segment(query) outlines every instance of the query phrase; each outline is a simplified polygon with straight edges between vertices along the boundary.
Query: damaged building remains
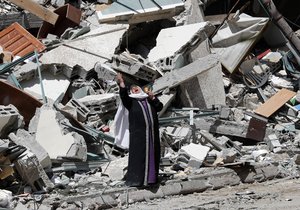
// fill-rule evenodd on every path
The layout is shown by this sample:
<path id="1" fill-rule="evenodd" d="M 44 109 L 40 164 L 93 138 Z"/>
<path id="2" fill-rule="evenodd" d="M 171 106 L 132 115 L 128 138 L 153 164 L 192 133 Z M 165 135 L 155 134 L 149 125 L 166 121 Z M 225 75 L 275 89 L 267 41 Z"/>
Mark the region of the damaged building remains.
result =
<path id="1" fill-rule="evenodd" d="M 299 1 L 261 0 L 73 0 L 0 0 L 0 162 L 0 207 L 7 209 L 90 209 L 127 208 L 136 203 L 178 195 L 184 195 L 227 187 L 289 177 L 298 179 L 300 160 L 300 25 Z M 148 188 L 127 187 L 124 180 L 128 163 L 128 147 L 115 142 L 115 136 L 120 135 L 115 117 L 121 102 L 116 77 L 118 73 L 122 74 L 126 84 L 134 84 L 150 89 L 163 104 L 163 109 L 158 113 L 161 148 L 161 154 L 158 183 Z"/>

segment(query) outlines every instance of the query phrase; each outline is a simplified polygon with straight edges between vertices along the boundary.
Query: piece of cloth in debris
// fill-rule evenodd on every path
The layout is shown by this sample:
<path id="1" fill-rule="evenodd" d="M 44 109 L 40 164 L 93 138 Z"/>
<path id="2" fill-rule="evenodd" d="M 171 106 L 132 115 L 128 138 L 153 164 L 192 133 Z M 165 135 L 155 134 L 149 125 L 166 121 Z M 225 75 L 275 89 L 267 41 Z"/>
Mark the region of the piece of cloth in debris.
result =
<path id="1" fill-rule="evenodd" d="M 128 93 L 127 88 L 120 87 L 120 96 L 123 104 L 129 112 L 129 139 L 130 143 L 129 152 L 128 169 L 126 177 L 126 185 L 131 186 L 146 186 L 157 181 L 160 157 L 160 145 L 158 125 L 158 118 L 157 113 L 163 108 L 163 104 L 156 98 L 153 100 L 148 99 L 150 98 L 138 99 L 129 96 Z"/>

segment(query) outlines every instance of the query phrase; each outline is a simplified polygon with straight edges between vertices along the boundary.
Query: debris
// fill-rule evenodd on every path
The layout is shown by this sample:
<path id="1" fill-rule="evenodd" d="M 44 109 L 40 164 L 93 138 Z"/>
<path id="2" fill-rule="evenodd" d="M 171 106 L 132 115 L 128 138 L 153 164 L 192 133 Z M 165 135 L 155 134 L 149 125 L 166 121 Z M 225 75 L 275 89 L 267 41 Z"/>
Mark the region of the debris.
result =
<path id="1" fill-rule="evenodd" d="M 292 91 L 286 89 L 282 89 L 279 91 L 273 96 L 263 104 L 256 109 L 255 112 L 257 114 L 261 115 L 265 117 L 269 117 L 276 111 L 280 108 L 289 100 L 294 96 L 296 95 L 296 93 Z"/>
<path id="2" fill-rule="evenodd" d="M 0 32 L 0 44 L 3 48 L 3 50 L 11 52 L 14 56 L 18 56 L 22 57 L 35 50 L 36 48 L 39 52 L 44 51 L 46 47 L 37 39 L 33 36 L 19 24 L 18 23 L 14 23 L 5 29 Z M 15 38 L 10 38 L 13 37 Z"/>
<path id="3" fill-rule="evenodd" d="M 97 11 L 97 16 L 100 23 L 114 23 L 127 21 L 130 24 L 136 24 L 142 22 L 157 20 L 162 19 L 167 19 L 172 17 L 176 15 L 184 9 L 184 3 L 180 0 L 170 0 L 164 1 L 160 0 L 156 1 L 146 0 L 142 2 L 136 0 L 130 1 L 132 0 L 121 0 L 112 3 L 108 8 L 101 11 Z"/>

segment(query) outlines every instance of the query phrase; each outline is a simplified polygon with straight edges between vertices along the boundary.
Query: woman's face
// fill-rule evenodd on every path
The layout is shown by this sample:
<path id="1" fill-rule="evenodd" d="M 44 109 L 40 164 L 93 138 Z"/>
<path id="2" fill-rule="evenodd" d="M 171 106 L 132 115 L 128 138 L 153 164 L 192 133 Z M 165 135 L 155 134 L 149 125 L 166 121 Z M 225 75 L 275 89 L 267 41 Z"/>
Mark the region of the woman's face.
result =
<path id="1" fill-rule="evenodd" d="M 141 92 L 141 88 L 138 86 L 134 86 L 131 88 L 131 92 L 134 94 L 137 94 Z"/>

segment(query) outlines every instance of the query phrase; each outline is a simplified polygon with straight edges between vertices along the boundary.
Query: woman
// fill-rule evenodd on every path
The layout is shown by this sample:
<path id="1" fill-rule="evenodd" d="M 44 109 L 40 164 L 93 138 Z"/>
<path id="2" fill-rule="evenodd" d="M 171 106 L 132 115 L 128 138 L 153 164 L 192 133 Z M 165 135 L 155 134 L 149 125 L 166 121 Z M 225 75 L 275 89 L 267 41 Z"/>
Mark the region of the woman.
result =
<path id="1" fill-rule="evenodd" d="M 157 113 L 163 108 L 163 104 L 156 98 L 152 92 L 145 93 L 139 86 L 132 86 L 129 94 L 121 74 L 117 74 L 117 81 L 120 88 L 120 96 L 123 104 L 129 113 L 129 150 L 128 169 L 126 177 L 126 185 L 138 187 L 139 186 L 146 186 L 157 183 L 160 158 L 160 143 L 159 134 L 158 117 Z"/>

